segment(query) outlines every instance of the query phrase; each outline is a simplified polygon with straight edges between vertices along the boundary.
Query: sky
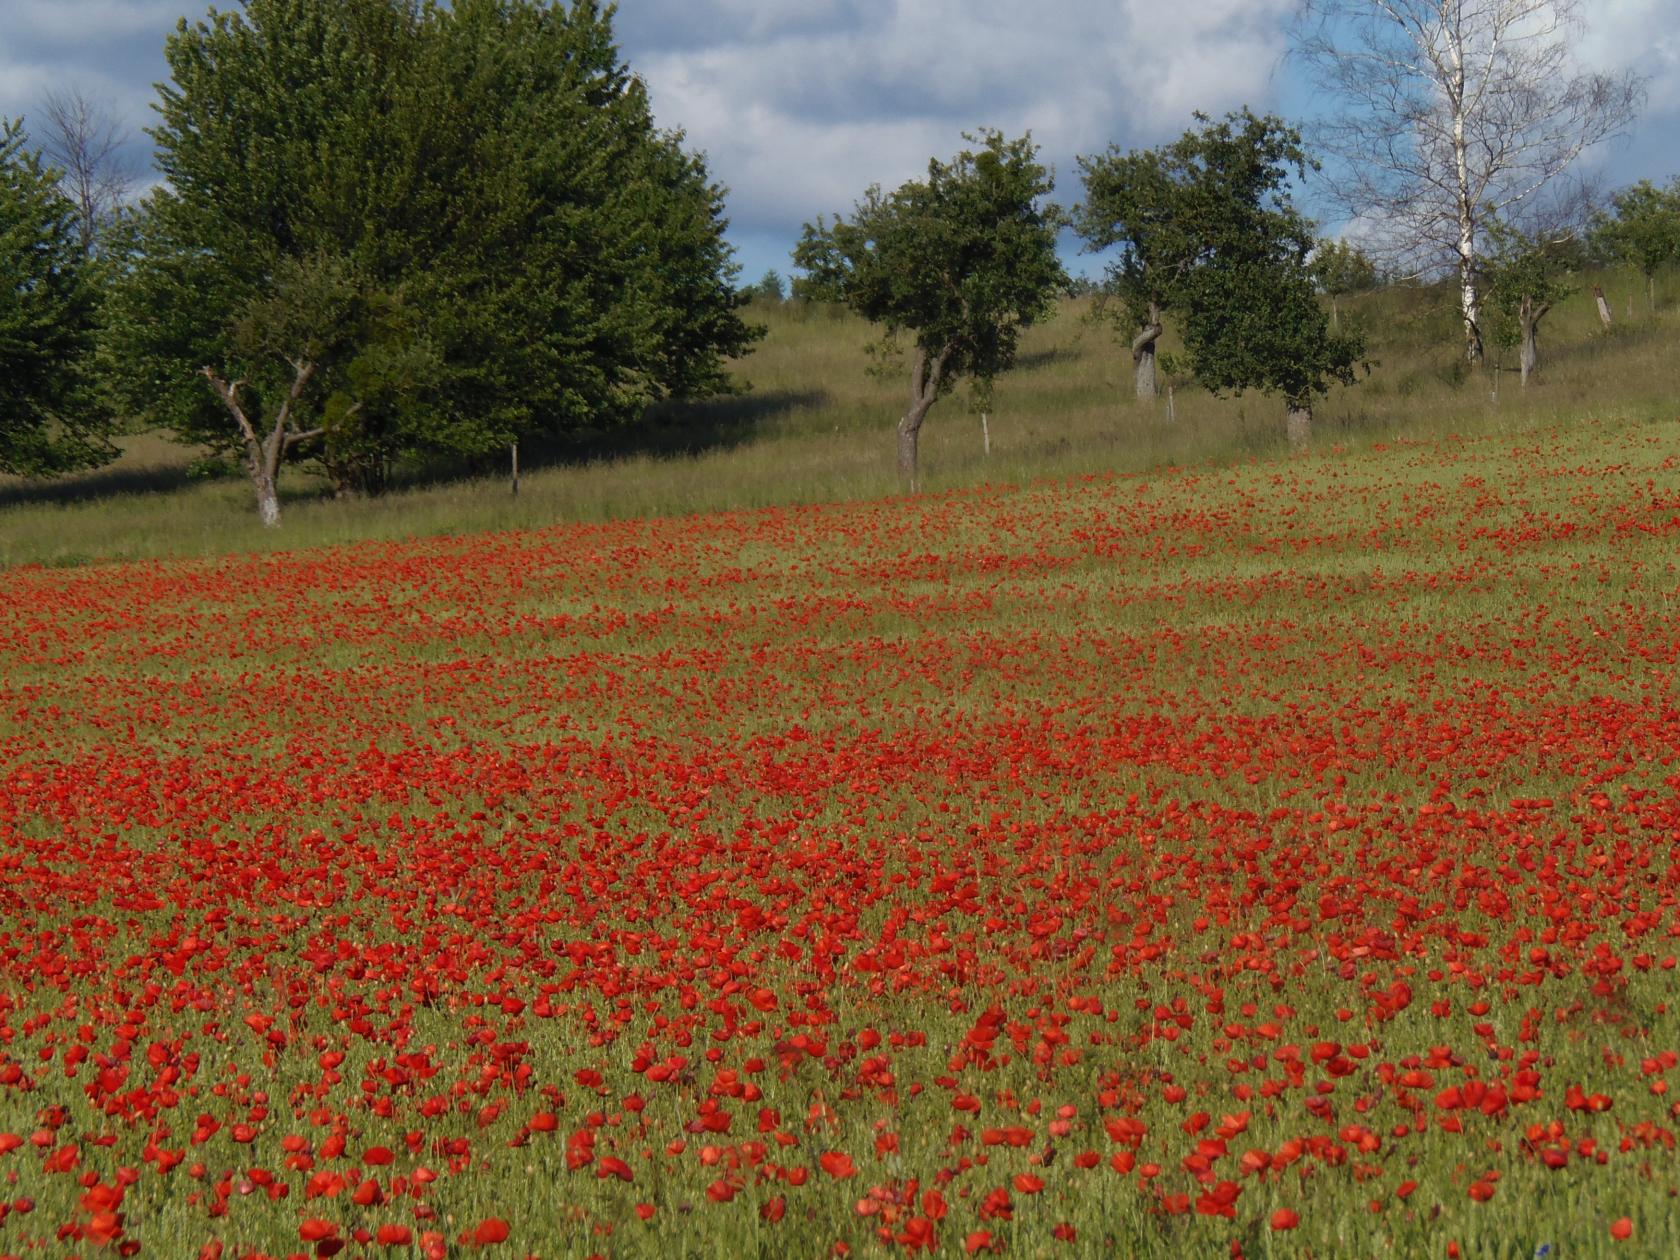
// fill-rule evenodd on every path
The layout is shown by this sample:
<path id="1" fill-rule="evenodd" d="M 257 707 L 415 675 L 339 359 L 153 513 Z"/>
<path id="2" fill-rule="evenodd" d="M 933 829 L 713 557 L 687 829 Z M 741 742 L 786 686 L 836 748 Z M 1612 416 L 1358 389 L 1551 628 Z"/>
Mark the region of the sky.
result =
<path id="1" fill-rule="evenodd" d="M 963 146 L 963 132 L 991 126 L 1013 135 L 1030 130 L 1058 179 L 1058 201 L 1078 200 L 1077 155 L 1167 142 L 1189 127 L 1195 110 L 1217 115 L 1242 106 L 1298 117 L 1313 103 L 1286 55 L 1292 0 L 978 0 L 620 0 L 615 26 L 625 57 L 648 85 L 660 125 L 684 130 L 691 147 L 705 152 L 713 178 L 728 187 L 729 234 L 745 281 L 773 268 L 787 275 L 790 250 L 806 220 L 848 210 L 871 183 L 891 187 L 924 173 L 930 156 L 948 157 Z M 35 115 L 47 91 L 72 87 L 109 104 L 135 137 L 129 153 L 139 171 L 149 171 L 149 144 L 139 132 L 152 121 L 153 84 L 165 75 L 162 46 L 179 17 L 202 18 L 208 5 L 180 0 L 0 0 L 0 118 Z M 1650 77 L 1649 104 L 1629 136 L 1590 156 L 1611 185 L 1680 174 L 1680 29 L 1673 0 L 1583 0 L 1588 25 L 1575 50 L 1582 66 L 1596 70 L 1634 69 Z M 1069 263 L 1090 270 L 1069 241 Z"/>

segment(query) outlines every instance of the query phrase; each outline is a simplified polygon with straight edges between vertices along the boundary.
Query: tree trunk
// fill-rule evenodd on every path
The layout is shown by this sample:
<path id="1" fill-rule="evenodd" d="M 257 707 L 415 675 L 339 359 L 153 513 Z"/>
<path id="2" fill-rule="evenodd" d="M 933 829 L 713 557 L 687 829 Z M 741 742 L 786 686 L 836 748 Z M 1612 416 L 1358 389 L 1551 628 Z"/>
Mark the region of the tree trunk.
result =
<path id="1" fill-rule="evenodd" d="M 946 347 L 930 360 L 925 350 L 918 348 L 912 366 L 910 398 L 912 403 L 898 424 L 898 469 L 901 479 L 910 494 L 919 493 L 918 441 L 920 429 L 928 412 L 938 397 L 945 367 L 952 347 Z"/>
<path id="2" fill-rule="evenodd" d="M 1340 328 L 1339 321 L 1339 305 L 1337 295 L 1333 293 L 1329 294 L 1331 306 L 1331 327 L 1333 332 L 1339 333 Z"/>
<path id="3" fill-rule="evenodd" d="M 1484 352 L 1480 324 L 1480 299 L 1474 275 L 1474 257 L 1472 253 L 1466 256 L 1461 253 L 1460 274 L 1460 293 L 1461 315 L 1465 333 L 1467 358 L 1472 364 L 1482 362 Z M 1473 243 L 1463 247 L 1473 251 Z"/>
<path id="4" fill-rule="evenodd" d="M 1519 308 L 1519 321 L 1521 333 L 1521 341 L 1519 355 L 1520 383 L 1525 388 L 1537 367 L 1537 329 L 1540 318 L 1544 315 L 1546 308 L 1536 308 L 1531 298 L 1524 296 Z"/>
<path id="5" fill-rule="evenodd" d="M 1648 308 L 1649 312 L 1654 314 L 1655 307 L 1654 300 L 1654 273 L 1647 274 Z"/>
<path id="6" fill-rule="evenodd" d="M 988 457 L 990 453 L 989 430 L 989 414 L 982 411 L 980 415 L 982 427 L 983 447 L 983 454 Z"/>
<path id="7" fill-rule="evenodd" d="M 926 412 L 913 407 L 901 419 L 898 426 L 898 470 L 901 481 L 911 494 L 919 493 L 918 446 L 919 429 Z"/>
<path id="8" fill-rule="evenodd" d="M 1286 427 L 1288 439 L 1291 449 L 1298 452 L 1306 449 L 1310 442 L 1312 418 L 1311 403 L 1306 401 L 1293 401 L 1288 404 Z"/>
<path id="9" fill-rule="evenodd" d="M 231 414 L 240 432 L 244 447 L 246 467 L 253 484 L 260 518 L 265 527 L 277 527 L 280 517 L 277 487 L 278 474 L 286 451 L 294 445 L 321 436 L 324 430 L 318 428 L 301 432 L 290 428 L 293 408 L 305 391 L 315 371 L 315 364 L 308 360 L 293 361 L 294 380 L 286 399 L 279 408 L 270 431 L 263 437 L 258 436 L 239 398 L 245 380 L 222 381 L 209 366 L 202 367 L 199 374 L 208 380 Z"/>
<path id="10" fill-rule="evenodd" d="M 1466 126 L 1465 70 L 1462 44 L 1455 38 L 1449 48 L 1452 64 L 1448 93 L 1452 111 L 1453 150 L 1458 234 L 1457 251 L 1458 256 L 1461 312 L 1466 338 L 1467 358 L 1473 365 L 1483 359 L 1483 345 L 1480 327 L 1480 306 L 1476 283 L 1476 214 L 1478 207 L 1472 193 L 1468 156 L 1470 141 Z"/>
<path id="11" fill-rule="evenodd" d="M 276 528 L 280 521 L 280 511 L 276 486 L 273 478 L 260 471 L 253 471 L 252 476 L 260 521 L 266 528 Z"/>
<path id="12" fill-rule="evenodd" d="M 1134 365 L 1135 395 L 1139 400 L 1154 400 L 1158 395 L 1156 366 L 1157 358 L 1157 343 L 1163 332 L 1160 308 L 1152 302 L 1150 308 L 1150 321 L 1142 327 L 1131 343 L 1132 356 Z"/>

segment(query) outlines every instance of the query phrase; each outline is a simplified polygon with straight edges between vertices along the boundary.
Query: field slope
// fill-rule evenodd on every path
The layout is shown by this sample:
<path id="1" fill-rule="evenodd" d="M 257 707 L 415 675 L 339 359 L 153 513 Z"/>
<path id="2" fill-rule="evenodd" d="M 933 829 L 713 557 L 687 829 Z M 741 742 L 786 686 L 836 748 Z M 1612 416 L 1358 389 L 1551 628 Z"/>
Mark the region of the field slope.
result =
<path id="1" fill-rule="evenodd" d="M 1680 1251 L 1674 1150 L 1680 707 L 1675 691 L 1680 480 L 1675 423 L 1622 420 L 1138 476 L 1095 475 L 933 495 L 229 557 L 0 574 L 0 1252 L 152 1254 L 795 1256 L 1002 1251 L 1012 1255 L 1584 1257 Z"/>

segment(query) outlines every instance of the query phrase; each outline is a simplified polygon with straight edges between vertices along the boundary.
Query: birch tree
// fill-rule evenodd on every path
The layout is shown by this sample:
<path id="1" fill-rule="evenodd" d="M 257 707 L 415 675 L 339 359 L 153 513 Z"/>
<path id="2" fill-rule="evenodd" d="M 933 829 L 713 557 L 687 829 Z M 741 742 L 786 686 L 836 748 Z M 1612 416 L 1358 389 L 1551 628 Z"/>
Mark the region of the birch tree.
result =
<path id="1" fill-rule="evenodd" d="M 1643 101 L 1643 82 L 1632 73 L 1582 73 L 1570 54 L 1581 28 L 1579 0 L 1305 0 L 1295 51 L 1316 79 L 1326 110 L 1311 130 L 1316 150 L 1330 159 L 1326 169 L 1330 191 L 1397 269 L 1415 274 L 1454 271 L 1468 359 L 1479 362 L 1483 354 L 1482 299 L 1479 270 L 1484 222 L 1490 217 L 1508 219 L 1566 174 L 1585 150 L 1623 131 Z"/>

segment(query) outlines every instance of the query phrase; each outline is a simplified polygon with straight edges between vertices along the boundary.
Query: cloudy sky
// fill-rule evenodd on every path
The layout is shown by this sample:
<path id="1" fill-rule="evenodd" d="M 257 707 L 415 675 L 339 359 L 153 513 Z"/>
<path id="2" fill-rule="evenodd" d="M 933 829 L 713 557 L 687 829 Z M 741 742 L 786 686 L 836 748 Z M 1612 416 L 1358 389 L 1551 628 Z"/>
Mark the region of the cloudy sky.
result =
<path id="1" fill-rule="evenodd" d="M 1074 154 L 1157 143 L 1183 131 L 1195 109 L 1215 114 L 1243 105 L 1297 115 L 1309 104 L 1283 60 L 1293 0 L 1096 0 L 666 0 L 620 0 L 616 28 L 629 63 L 648 83 L 662 124 L 685 128 L 691 144 L 707 153 L 714 176 L 730 188 L 731 236 L 746 278 L 789 266 L 787 256 L 802 223 L 819 213 L 847 209 L 869 183 L 895 184 L 922 173 L 928 158 L 958 149 L 963 131 L 990 125 L 1014 134 L 1030 128 L 1059 177 L 1062 201 L 1078 199 Z M 150 161 L 139 129 L 149 123 L 154 82 L 163 76 L 162 43 L 179 16 L 202 17 L 202 0 L 0 0 L 0 116 L 32 115 L 53 87 L 76 87 L 111 104 L 135 134 L 135 164 Z M 1680 40 L 1672 0 L 1586 0 L 1591 25 L 1577 50 L 1583 64 L 1598 70 L 1632 66 L 1651 77 L 1649 106 L 1629 139 L 1594 157 L 1613 183 L 1680 173 Z"/>

